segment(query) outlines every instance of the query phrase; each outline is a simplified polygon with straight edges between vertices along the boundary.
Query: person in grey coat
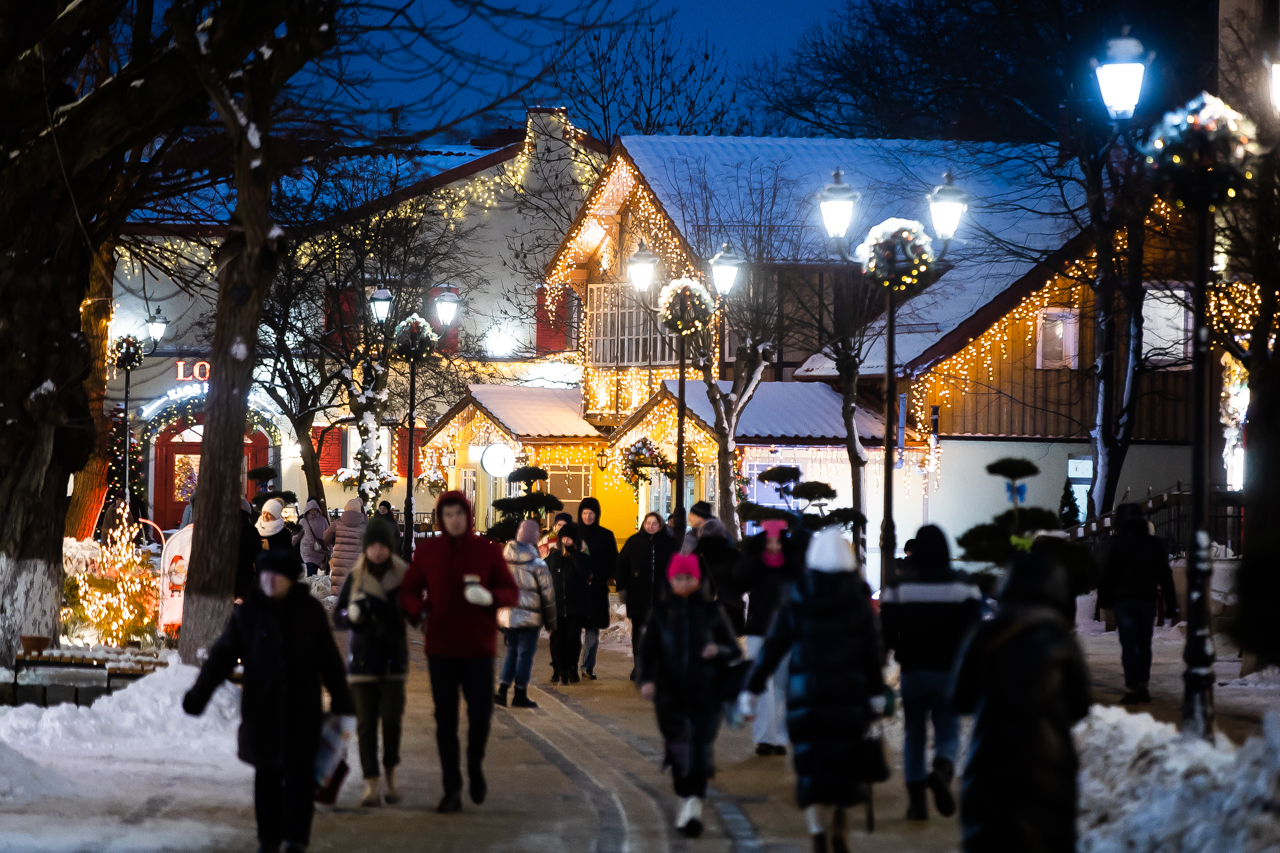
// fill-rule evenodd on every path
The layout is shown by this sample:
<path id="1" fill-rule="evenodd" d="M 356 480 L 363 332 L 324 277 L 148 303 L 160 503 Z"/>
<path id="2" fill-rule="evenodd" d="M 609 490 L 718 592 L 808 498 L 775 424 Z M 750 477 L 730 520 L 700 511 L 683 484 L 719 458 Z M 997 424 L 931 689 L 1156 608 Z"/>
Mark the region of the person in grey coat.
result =
<path id="1" fill-rule="evenodd" d="M 518 528 L 516 539 L 506 545 L 504 556 L 519 589 L 519 599 L 515 606 L 501 609 L 498 614 L 498 624 L 504 635 L 507 652 L 499 679 L 499 687 L 494 699 L 498 705 L 507 706 L 507 691 L 514 683 L 514 696 L 510 705 L 517 708 L 538 708 L 537 704 L 528 698 L 527 693 L 540 630 L 545 626 L 548 631 L 556 631 L 556 606 L 553 581 L 547 565 L 539 556 L 537 546 L 539 530 L 536 520 L 526 519 Z"/>
<path id="2" fill-rule="evenodd" d="M 328 527 L 324 534 L 324 543 L 333 548 L 330 560 L 330 571 L 333 594 L 338 595 L 346 578 L 362 552 L 362 543 L 364 532 L 368 519 L 364 511 L 363 505 L 359 498 L 353 498 L 346 503 L 343 513 L 337 521 Z"/>
<path id="3" fill-rule="evenodd" d="M 315 499 L 309 499 L 305 505 L 299 524 L 297 547 L 308 576 L 314 575 L 329 561 L 330 549 L 325 543 L 325 535 L 331 525 L 330 521 Z"/>

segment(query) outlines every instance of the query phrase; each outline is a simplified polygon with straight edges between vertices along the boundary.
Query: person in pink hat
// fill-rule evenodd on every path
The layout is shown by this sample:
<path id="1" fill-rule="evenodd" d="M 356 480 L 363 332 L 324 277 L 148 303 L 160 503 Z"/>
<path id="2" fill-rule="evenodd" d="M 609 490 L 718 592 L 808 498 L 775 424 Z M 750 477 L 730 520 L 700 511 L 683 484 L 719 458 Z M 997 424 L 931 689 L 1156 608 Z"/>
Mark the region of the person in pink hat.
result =
<path id="1" fill-rule="evenodd" d="M 727 667 L 741 658 L 735 634 L 723 607 L 714 600 L 703 581 L 696 555 L 673 555 L 667 573 L 671 588 L 653 604 L 642 642 L 637 681 L 642 696 L 656 705 L 658 727 L 665 741 L 664 767 L 671 767 L 676 795 L 683 799 L 676 826 L 686 837 L 698 837 L 702 831 L 702 810 L 709 778 L 714 775 L 713 750 L 722 711 L 721 693 Z"/>

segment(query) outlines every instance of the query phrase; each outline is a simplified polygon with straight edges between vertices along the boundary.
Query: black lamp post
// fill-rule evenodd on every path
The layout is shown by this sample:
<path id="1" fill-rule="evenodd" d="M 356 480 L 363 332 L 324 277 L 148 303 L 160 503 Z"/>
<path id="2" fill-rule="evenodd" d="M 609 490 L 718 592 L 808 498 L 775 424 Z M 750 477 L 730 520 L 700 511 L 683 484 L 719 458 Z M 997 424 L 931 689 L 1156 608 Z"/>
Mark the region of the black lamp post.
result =
<path id="1" fill-rule="evenodd" d="M 167 320 L 158 308 L 146 321 L 148 334 L 151 341 L 150 348 L 145 350 L 137 337 L 133 335 L 126 335 L 117 339 L 114 344 L 114 363 L 116 368 L 124 371 L 125 378 L 123 407 L 124 449 L 122 484 L 127 507 L 132 508 L 132 499 L 130 494 L 131 454 L 132 435 L 130 427 L 130 413 L 129 409 L 132 371 L 141 366 L 145 357 L 155 352 L 167 326 Z"/>
<path id="2" fill-rule="evenodd" d="M 833 175 L 833 182 L 819 195 L 820 211 L 829 237 L 834 241 L 843 260 L 860 262 L 865 277 L 884 286 L 886 292 L 883 516 L 881 534 L 881 586 L 892 583 L 895 576 L 896 531 L 893 514 L 893 472 L 895 468 L 894 450 L 897 426 L 896 317 L 898 292 L 915 291 L 925 279 L 935 261 L 930 247 L 931 242 L 920 223 L 901 219 L 888 219 L 872 229 L 851 258 L 845 239 L 859 194 L 842 181 L 842 172 L 837 168 Z M 927 196 L 935 232 L 943 242 L 943 250 L 938 260 L 944 255 L 967 207 L 967 197 L 954 184 L 950 171 L 944 174 L 944 183 Z"/>

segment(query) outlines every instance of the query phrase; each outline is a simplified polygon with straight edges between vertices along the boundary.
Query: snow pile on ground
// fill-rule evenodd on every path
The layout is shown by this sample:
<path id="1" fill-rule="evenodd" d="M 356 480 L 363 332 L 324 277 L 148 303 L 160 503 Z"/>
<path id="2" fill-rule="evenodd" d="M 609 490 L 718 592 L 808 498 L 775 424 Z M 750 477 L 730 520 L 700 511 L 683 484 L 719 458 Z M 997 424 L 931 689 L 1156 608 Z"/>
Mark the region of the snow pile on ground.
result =
<path id="1" fill-rule="evenodd" d="M 1091 592 L 1077 597 L 1076 612 L 1076 629 L 1078 636 L 1087 637 L 1099 636 L 1105 633 L 1105 623 L 1101 621 L 1095 621 L 1093 617 L 1095 610 L 1097 598 L 1096 592 Z"/>
<path id="2" fill-rule="evenodd" d="M 599 644 L 601 649 L 623 652 L 629 656 L 632 656 L 632 626 L 626 612 L 626 606 L 618 603 L 615 596 L 610 597 L 610 626 L 599 633 Z"/>
<path id="3" fill-rule="evenodd" d="M 65 537 L 63 541 L 63 564 L 65 573 L 70 576 L 77 576 L 90 571 L 100 558 L 101 553 L 100 546 L 92 539 L 80 541 L 70 537 Z"/>
<path id="4" fill-rule="evenodd" d="M 46 796 L 60 796 L 69 793 L 71 788 L 67 781 L 54 771 L 44 768 L 4 743 L 0 741 L 0 803 L 23 802 Z"/>
<path id="5" fill-rule="evenodd" d="M 1257 690 L 1280 691 L 1280 670 L 1275 667 L 1269 667 L 1244 677 L 1218 683 L 1218 688 L 1247 688 Z"/>
<path id="6" fill-rule="evenodd" d="M 332 613 L 336 604 L 337 598 L 332 591 L 332 579 L 328 574 L 318 573 L 317 574 L 305 577 L 304 581 L 308 586 L 311 595 L 323 604 L 327 612 Z"/>
<path id="7" fill-rule="evenodd" d="M 1251 739 L 1237 751 L 1222 734 L 1214 745 L 1181 736 L 1171 724 L 1158 723 L 1149 714 L 1130 714 L 1122 708 L 1096 705 L 1074 731 L 1081 762 L 1079 826 L 1081 853 L 1119 853 L 1136 849 L 1150 853 L 1188 853 L 1212 850 L 1245 853 L 1275 849 L 1280 843 L 1280 822 L 1273 820 L 1271 802 L 1276 795 L 1280 776 L 1280 712 L 1268 713 L 1264 725 L 1265 737 Z"/>

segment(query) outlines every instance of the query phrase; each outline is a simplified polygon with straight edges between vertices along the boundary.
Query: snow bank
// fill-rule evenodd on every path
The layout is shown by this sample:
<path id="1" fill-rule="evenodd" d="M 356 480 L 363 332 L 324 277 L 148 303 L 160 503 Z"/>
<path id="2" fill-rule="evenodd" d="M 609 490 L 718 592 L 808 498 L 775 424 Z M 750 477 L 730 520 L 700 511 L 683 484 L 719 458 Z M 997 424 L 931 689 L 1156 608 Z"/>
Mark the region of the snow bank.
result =
<path id="1" fill-rule="evenodd" d="M 1081 762 L 1079 828 L 1081 853 L 1118 853 L 1137 849 L 1149 853 L 1187 853 L 1212 850 L 1245 853 L 1275 849 L 1280 843 L 1280 823 L 1273 819 L 1270 804 L 1280 776 L 1280 712 L 1268 713 L 1264 726 L 1266 737 L 1251 739 L 1237 751 L 1221 734 L 1214 745 L 1181 736 L 1171 724 L 1158 723 L 1149 714 L 1130 714 L 1122 708 L 1095 705 L 1074 731 Z"/>
<path id="2" fill-rule="evenodd" d="M 46 796 L 61 796 L 70 792 L 70 786 L 65 779 L 55 772 L 39 765 L 4 743 L 0 741 L 0 803 L 24 802 Z"/>
<path id="3" fill-rule="evenodd" d="M 616 596 L 611 596 L 610 609 L 610 626 L 599 633 L 599 644 L 601 649 L 623 652 L 628 656 L 632 656 L 632 625 L 626 613 L 626 605 L 617 603 Z"/>
<path id="4" fill-rule="evenodd" d="M 1246 688 L 1255 690 L 1274 691 L 1280 691 L 1280 670 L 1275 667 L 1269 667 L 1244 677 L 1218 683 L 1218 688 Z"/>

